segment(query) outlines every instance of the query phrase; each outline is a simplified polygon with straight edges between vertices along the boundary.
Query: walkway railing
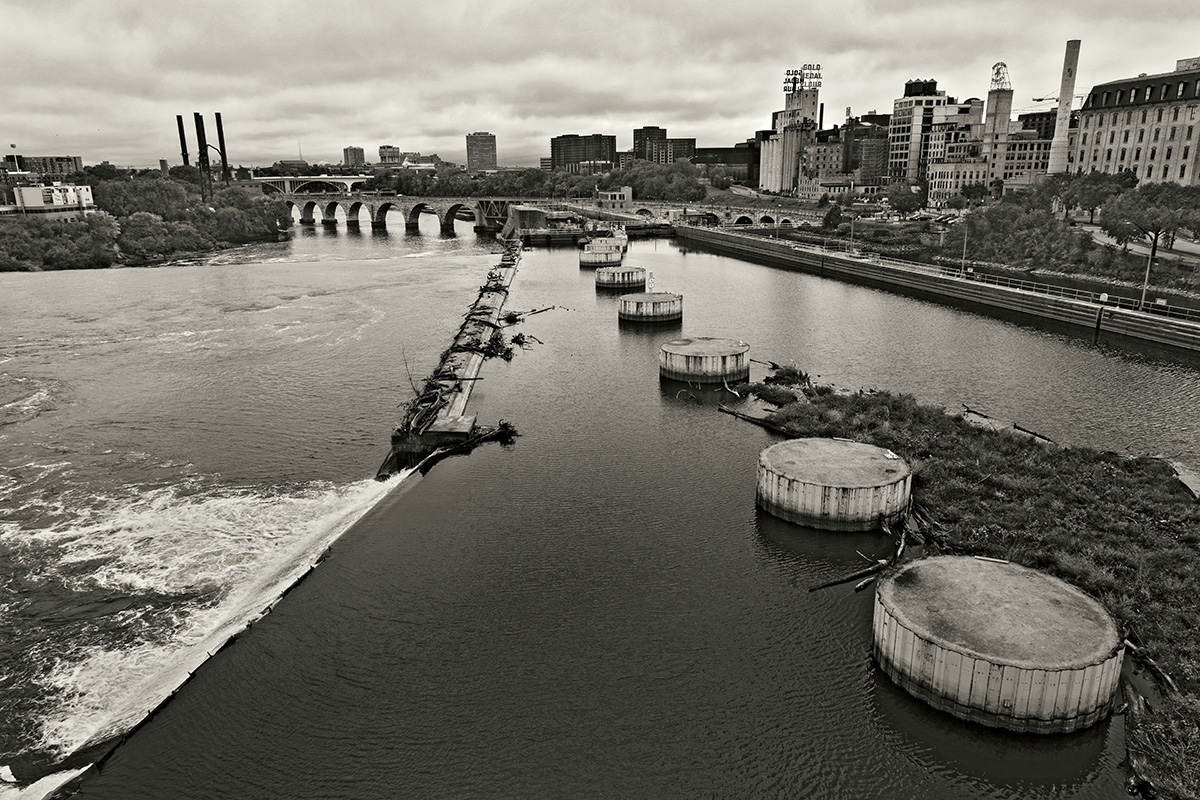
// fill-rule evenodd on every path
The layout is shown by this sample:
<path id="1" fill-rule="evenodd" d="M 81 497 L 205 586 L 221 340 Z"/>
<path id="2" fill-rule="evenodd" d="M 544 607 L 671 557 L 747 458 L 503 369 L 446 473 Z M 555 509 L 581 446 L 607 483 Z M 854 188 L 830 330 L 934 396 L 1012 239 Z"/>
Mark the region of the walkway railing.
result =
<path id="1" fill-rule="evenodd" d="M 783 247 L 820 254 L 834 254 L 838 257 L 878 264 L 907 271 L 935 275 L 950 279 L 959 279 L 1039 294 L 1092 303 L 1104 306 L 1138 311 L 1138 301 L 1097 292 L 1001 276 L 975 272 L 968 266 L 965 272 L 959 266 L 943 265 L 928 265 L 854 250 L 841 241 L 834 247 L 822 246 L 785 239 L 770 239 Z M 1200 323 L 1200 310 L 1157 302 L 1145 306 L 1142 312 Z M 721 226 L 722 233 L 760 241 L 766 238 L 747 231 L 778 231 L 777 226 L 770 225 Z"/>

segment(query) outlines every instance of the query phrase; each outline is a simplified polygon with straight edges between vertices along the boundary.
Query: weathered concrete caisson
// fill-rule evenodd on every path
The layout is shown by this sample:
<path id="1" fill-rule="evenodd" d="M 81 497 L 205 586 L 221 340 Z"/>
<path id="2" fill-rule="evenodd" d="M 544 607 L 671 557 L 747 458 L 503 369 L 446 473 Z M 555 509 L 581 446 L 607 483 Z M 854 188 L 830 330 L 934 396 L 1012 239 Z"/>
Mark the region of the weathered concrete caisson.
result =
<path id="1" fill-rule="evenodd" d="M 909 693 L 962 719 L 1019 732 L 1051 733 L 1070 732 L 1095 724 L 1111 710 L 1124 656 L 1123 640 L 1113 619 L 1097 601 L 1065 582 L 1041 572 L 1004 561 L 965 557 L 937 557 L 908 563 L 880 581 L 874 598 L 873 653 L 882 670 Z"/>
<path id="2" fill-rule="evenodd" d="M 760 452 L 757 476 L 757 501 L 762 508 L 775 516 L 800 524 L 829 530 L 852 531 L 872 530 L 896 521 L 908 511 L 911 488 L 911 470 L 905 461 L 886 449 L 842 439 L 802 438 L 777 443 Z"/>
<path id="3" fill-rule="evenodd" d="M 739 340 L 708 337 L 675 338 L 663 344 L 660 349 L 660 377 L 674 380 L 703 383 L 720 383 L 746 381 L 749 376 L 749 345 Z"/>
<path id="4" fill-rule="evenodd" d="M 627 290 L 645 287 L 647 280 L 647 272 L 644 268 L 628 266 L 613 266 L 611 267 L 602 267 L 596 270 L 596 288 L 603 290 Z"/>
<path id="5" fill-rule="evenodd" d="M 624 295 L 619 298 L 618 317 L 621 321 L 638 323 L 647 322 L 675 322 L 681 320 L 683 315 L 683 295 L 665 292 L 652 292 L 650 293 L 637 293 Z"/>

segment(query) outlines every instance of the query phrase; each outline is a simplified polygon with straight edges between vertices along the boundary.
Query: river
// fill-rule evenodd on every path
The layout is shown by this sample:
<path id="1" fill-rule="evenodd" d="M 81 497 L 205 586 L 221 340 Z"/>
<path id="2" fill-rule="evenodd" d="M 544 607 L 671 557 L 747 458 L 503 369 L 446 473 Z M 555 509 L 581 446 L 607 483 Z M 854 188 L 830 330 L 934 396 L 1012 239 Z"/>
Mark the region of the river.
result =
<path id="1" fill-rule="evenodd" d="M 618 329 L 613 296 L 598 295 L 572 248 L 525 251 L 508 308 L 559 307 L 528 318 L 520 329 L 540 340 L 510 362 L 488 361 L 471 403 L 483 421 L 512 420 L 523 435 L 510 447 L 491 445 L 403 481 L 373 482 L 397 408 L 447 344 L 498 251 L 463 222 L 449 239 L 426 217 L 420 235 L 301 231 L 292 241 L 249 248 L 198 264 L 146 270 L 0 275 L 2 321 L 0 464 L 1 761 L 23 781 L 88 762 L 87 745 L 124 732 L 193 670 L 196 676 L 82 785 L 84 798 L 547 796 L 1114 797 L 1122 793 L 1123 721 L 1119 717 L 1076 736 L 1029 739 L 975 728 L 920 705 L 880 676 L 869 661 L 870 593 L 806 588 L 888 549 L 881 536 L 822 534 L 782 523 L 754 509 L 755 457 L 771 435 L 716 411 L 714 396 L 691 401 L 657 380 L 657 345 L 675 333 Z M 963 403 L 1063 442 L 1200 462 L 1200 371 L 1188 365 L 1127 353 L 903 297 L 650 241 L 634 242 L 626 261 L 652 270 L 657 288 L 685 294 L 684 334 L 741 337 L 757 359 L 788 360 L 840 387 L 888 388 L 948 407 Z M 333 544 L 329 558 L 231 646 L 207 658 L 225 636 L 259 615 L 283 586 Z"/>

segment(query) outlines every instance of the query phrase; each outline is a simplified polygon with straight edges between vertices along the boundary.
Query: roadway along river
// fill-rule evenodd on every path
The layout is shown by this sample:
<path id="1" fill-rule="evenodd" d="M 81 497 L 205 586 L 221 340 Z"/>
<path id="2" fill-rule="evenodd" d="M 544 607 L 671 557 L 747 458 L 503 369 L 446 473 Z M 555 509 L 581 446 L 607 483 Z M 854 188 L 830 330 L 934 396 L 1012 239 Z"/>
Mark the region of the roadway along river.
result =
<path id="1" fill-rule="evenodd" d="M 807 587 L 888 550 L 882 537 L 808 532 L 755 511 L 754 460 L 771 435 L 716 411 L 714 397 L 685 402 L 657 381 L 657 346 L 671 334 L 618 330 L 615 297 L 598 295 L 572 249 L 524 252 L 509 308 L 566 307 L 530 317 L 520 329 L 544 341 L 510 362 L 489 361 L 471 403 L 483 421 L 512 420 L 523 434 L 511 448 L 490 445 L 396 486 L 368 480 L 383 455 L 396 404 L 409 395 L 405 361 L 418 380 L 433 365 L 497 254 L 463 222 L 460 238 L 440 238 L 430 218 L 419 236 L 313 231 L 201 265 L 160 269 L 0 276 L 1 347 L 0 602 L 5 636 L 0 647 L 0 760 L 24 781 L 73 764 L 68 754 L 136 722 L 145 703 L 171 689 L 222 631 L 261 611 L 290 567 L 311 563 L 336 538 L 331 557 L 246 634 L 206 663 L 180 693 L 84 783 L 81 798 L 687 796 L 1114 798 L 1122 793 L 1123 719 L 1074 736 L 1032 739 L 978 729 L 921 706 L 878 674 L 869 661 L 870 596 L 841 588 L 808 594 Z M 892 388 L 946 406 L 963 402 L 1061 441 L 1127 452 L 1158 452 L 1200 464 L 1200 371 L 904 298 L 652 242 L 634 242 L 626 261 L 653 270 L 657 288 L 685 293 L 685 334 L 742 337 L 759 359 L 789 360 L 839 386 Z"/>

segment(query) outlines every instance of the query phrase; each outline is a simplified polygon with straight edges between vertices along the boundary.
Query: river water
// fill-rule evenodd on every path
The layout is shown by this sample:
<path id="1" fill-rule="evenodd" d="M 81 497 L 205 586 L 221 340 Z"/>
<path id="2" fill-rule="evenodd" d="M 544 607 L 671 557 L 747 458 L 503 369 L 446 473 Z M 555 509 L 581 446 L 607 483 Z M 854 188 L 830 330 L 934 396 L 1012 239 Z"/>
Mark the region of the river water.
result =
<path id="1" fill-rule="evenodd" d="M 471 403 L 483 421 L 512 420 L 523 435 L 510 447 L 491 445 L 401 481 L 373 482 L 397 408 L 448 342 L 498 250 L 460 223 L 458 237 L 440 237 L 432 218 L 419 235 L 302 231 L 291 241 L 228 253 L 208 263 L 151 270 L 1 275 L 0 624 L 0 760 L 23 782 L 88 763 L 91 745 L 126 731 L 191 672 L 196 676 L 85 782 L 80 796 L 114 798 L 485 796 L 1112 797 L 1122 795 L 1123 720 L 1118 717 L 1080 735 L 1034 739 L 978 729 L 926 708 L 892 686 L 869 662 L 870 593 L 806 588 L 888 552 L 881 536 L 818 533 L 780 522 L 754 509 L 755 459 L 772 435 L 716 411 L 717 395 L 690 397 L 657 380 L 657 347 L 676 332 L 618 329 L 614 296 L 598 295 L 572 248 L 525 251 L 508 308 L 559 307 L 528 318 L 520 329 L 541 341 L 509 362 L 489 361 Z M 1200 462 L 1200 372 L 1192 366 L 1114 350 L 898 296 L 648 241 L 633 243 L 626 262 L 649 267 L 659 288 L 685 294 L 684 334 L 741 337 L 757 359 L 790 360 L 836 386 L 888 388 L 951 407 L 964 403 L 1064 442 Z M 327 560 L 231 646 L 207 656 L 335 543 Z"/>

